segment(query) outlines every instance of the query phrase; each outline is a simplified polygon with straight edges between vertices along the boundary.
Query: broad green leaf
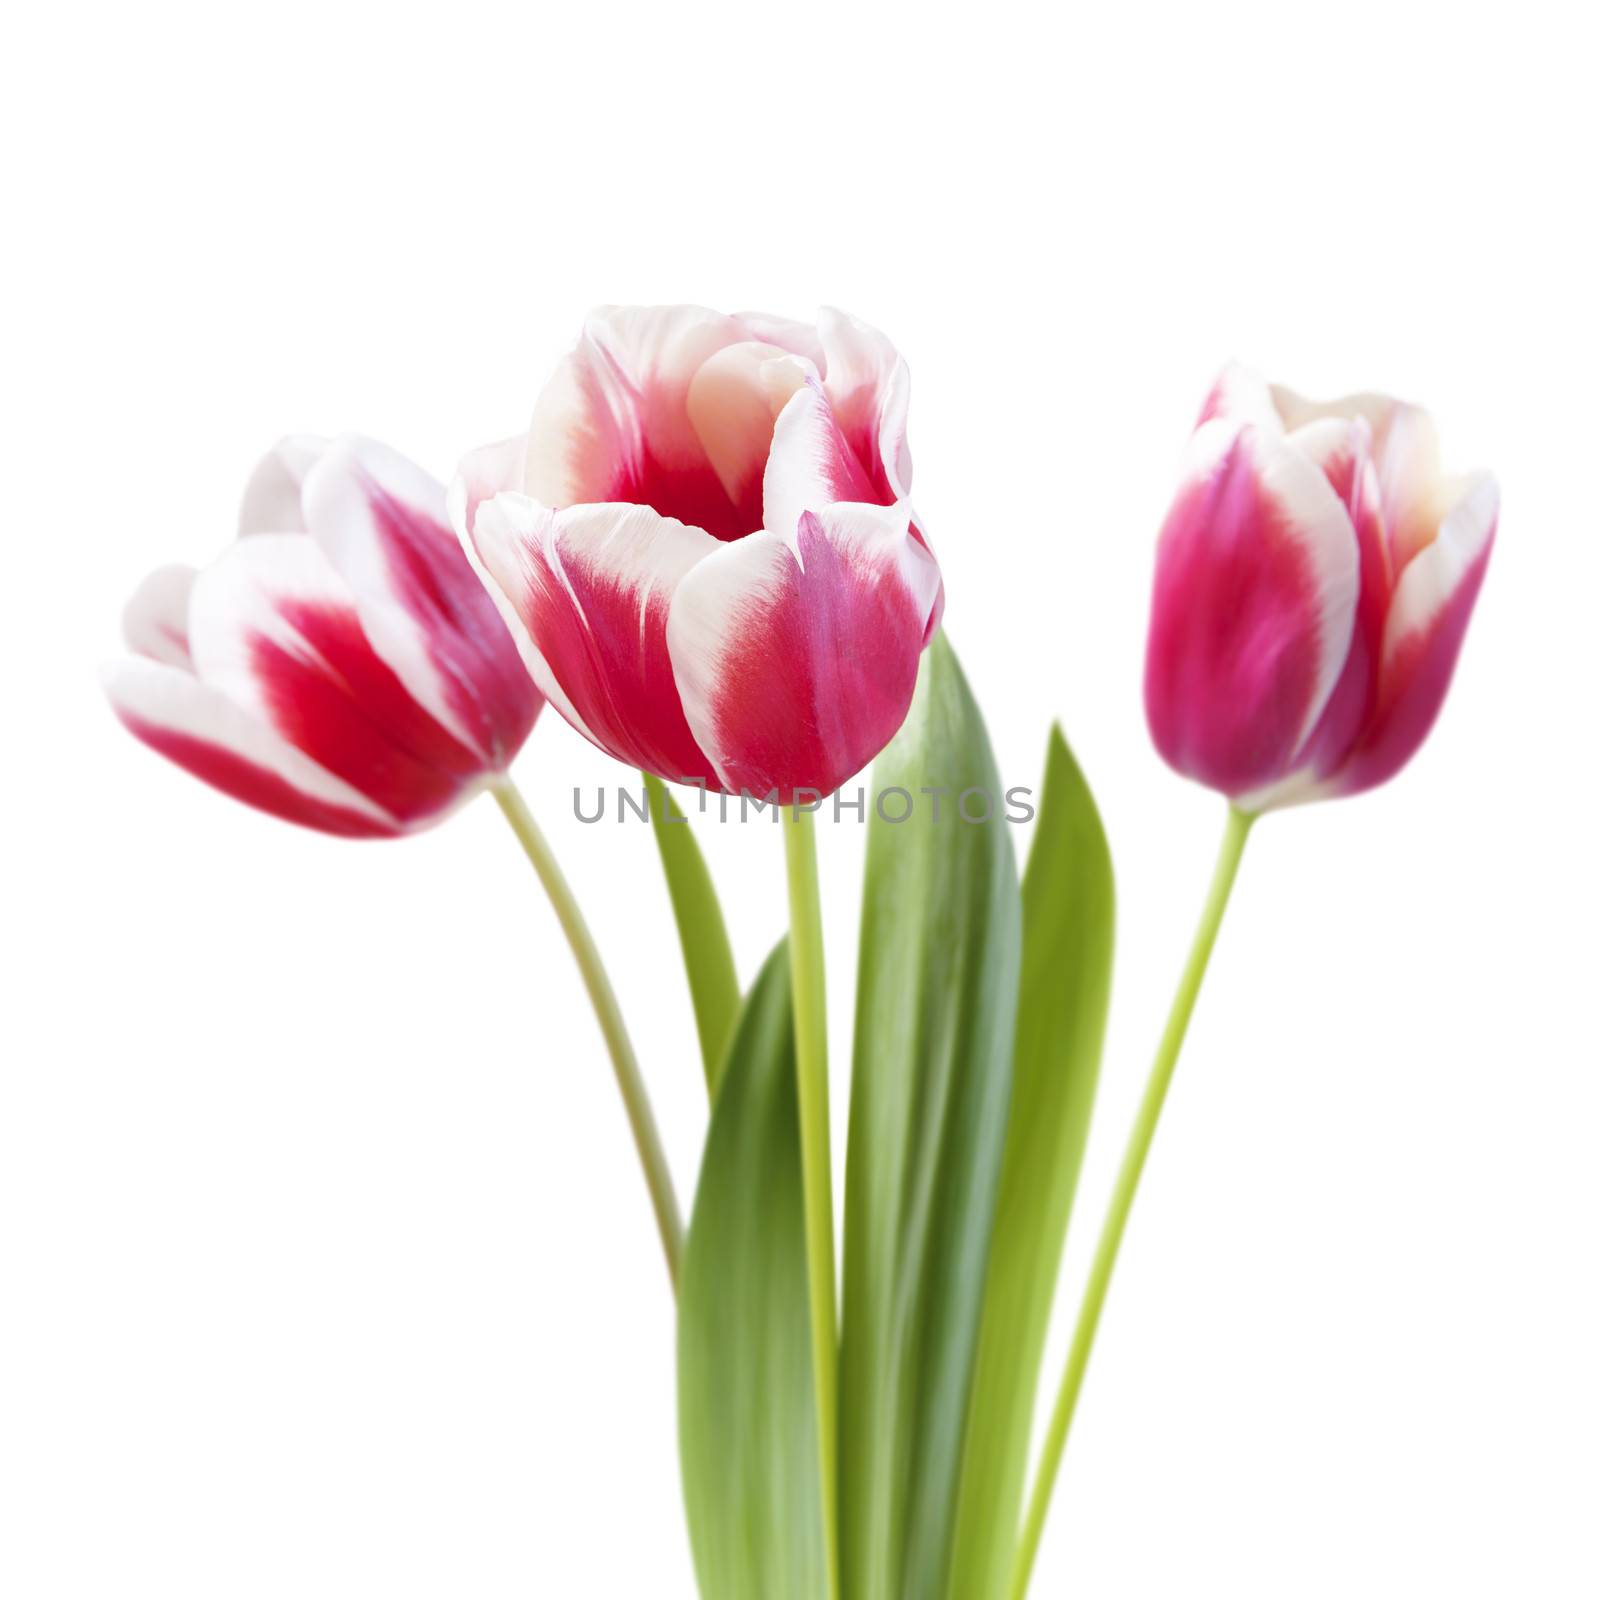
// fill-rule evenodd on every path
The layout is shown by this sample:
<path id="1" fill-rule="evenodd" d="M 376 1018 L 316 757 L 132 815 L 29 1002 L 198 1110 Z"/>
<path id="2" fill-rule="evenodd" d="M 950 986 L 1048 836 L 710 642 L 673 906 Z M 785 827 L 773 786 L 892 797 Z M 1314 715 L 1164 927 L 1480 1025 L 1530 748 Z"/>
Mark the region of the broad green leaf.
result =
<path id="1" fill-rule="evenodd" d="M 1005 1595 L 1020 1513 L 1039 1370 L 1060 1262 L 1094 1104 L 1110 989 L 1114 924 L 1114 881 L 1108 845 L 1092 794 L 1058 726 L 1051 731 L 1038 818 L 1023 886 L 1023 967 L 1017 1024 L 1011 1108 L 965 1452 L 949 1600 L 984 1600 Z"/>
<path id="2" fill-rule="evenodd" d="M 683 1262 L 679 1293 L 678 1358 L 680 1453 L 691 1542 L 702 1600 L 821 1600 L 825 1576 L 810 1335 L 791 989 L 786 943 L 769 957 L 738 1020 L 712 1115 Z"/>
<path id="3" fill-rule="evenodd" d="M 915 800 L 910 817 L 891 824 L 905 802 L 895 795 L 871 816 L 866 864 L 847 1169 L 841 1385 L 841 1545 L 844 1593 L 852 1600 L 929 1600 L 946 1592 L 962 1451 L 1009 1100 L 1021 941 L 1019 887 L 1003 796 L 980 714 L 947 641 L 939 634 L 926 652 L 907 723 L 873 768 L 872 794 L 902 789 Z M 972 791 L 982 791 L 994 816 L 988 821 L 962 821 L 958 801 L 967 791 L 969 815 L 984 809 Z"/>
<path id="4" fill-rule="evenodd" d="M 740 992 L 730 941 L 712 878 L 685 816 L 659 778 L 647 773 L 643 775 L 648 794 L 650 813 L 678 928 L 709 1094 L 715 1097 L 718 1076 L 739 1009 Z"/>

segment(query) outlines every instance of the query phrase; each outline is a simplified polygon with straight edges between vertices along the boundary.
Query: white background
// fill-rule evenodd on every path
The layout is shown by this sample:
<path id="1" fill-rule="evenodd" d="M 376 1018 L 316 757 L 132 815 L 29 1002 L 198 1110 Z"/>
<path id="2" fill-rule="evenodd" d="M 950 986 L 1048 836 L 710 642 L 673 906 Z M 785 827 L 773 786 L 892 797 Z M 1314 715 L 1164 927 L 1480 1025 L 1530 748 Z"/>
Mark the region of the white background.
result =
<path id="1" fill-rule="evenodd" d="M 827 300 L 882 325 L 912 362 L 916 497 L 946 568 L 949 629 L 983 700 L 1007 782 L 1035 783 L 1047 721 L 1060 714 L 1101 796 L 1120 872 L 1119 961 L 1099 1123 L 1065 1275 L 1071 1291 L 1208 872 L 1221 805 L 1164 770 L 1146 741 L 1138 689 L 1152 540 L 1188 426 L 1216 367 L 1235 354 L 1312 394 L 1383 387 L 1432 405 L 1453 466 L 1492 465 L 1505 490 L 1500 541 L 1449 707 L 1422 758 L 1382 792 L 1258 828 L 1129 1237 L 1039 1570 L 1036 1593 L 1101 1599 L 1600 1595 L 1600 1190 L 1595 905 L 1596 303 L 1594 39 L 1556 7 L 980 7 L 942 20 L 931 6 L 519 6 L 37 6 L 9 22 L 0 83 L 5 155 L 4 1007 L 0 1123 L 0 1592 L 9 1598 L 691 1596 L 676 1470 L 670 1299 L 598 1038 L 547 906 L 488 801 L 413 842 L 354 846 L 269 822 L 208 792 L 122 735 L 97 695 L 124 596 L 151 565 L 215 553 L 252 460 L 283 430 L 361 428 L 447 475 L 462 450 L 515 430 L 591 303 L 685 299 L 802 314 Z M 705 1118 L 691 1018 L 649 833 L 574 823 L 569 792 L 621 774 L 548 713 L 517 767 L 594 921 L 640 1043 L 687 1200 Z M 778 841 L 734 826 L 705 834 L 748 976 L 783 924 Z M 861 829 L 824 834 L 836 1063 L 845 1063 Z"/>

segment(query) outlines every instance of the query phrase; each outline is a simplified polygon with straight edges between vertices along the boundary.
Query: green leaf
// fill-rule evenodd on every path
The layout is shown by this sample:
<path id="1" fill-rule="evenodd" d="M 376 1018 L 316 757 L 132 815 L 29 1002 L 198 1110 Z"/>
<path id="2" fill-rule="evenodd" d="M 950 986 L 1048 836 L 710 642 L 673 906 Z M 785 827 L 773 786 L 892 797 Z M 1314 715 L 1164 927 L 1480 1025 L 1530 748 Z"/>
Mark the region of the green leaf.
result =
<path id="1" fill-rule="evenodd" d="M 979 1600 L 1004 1594 L 1016 1542 L 1038 1378 L 1058 1271 L 1094 1104 L 1110 989 L 1115 907 L 1113 871 L 1106 837 L 1089 788 L 1058 726 L 1051 731 L 1039 814 L 1023 887 L 1023 964 L 1015 1049 L 1012 1102 L 963 1470 L 949 1600 Z"/>
<path id="2" fill-rule="evenodd" d="M 678 928 L 709 1093 L 715 1097 L 718 1076 L 739 1009 L 740 993 L 732 949 L 717 894 L 703 856 L 684 815 L 658 777 L 644 773 L 651 818 Z"/>
<path id="3" fill-rule="evenodd" d="M 680 1450 L 690 1536 L 702 1600 L 819 1600 L 826 1590 L 808 1301 L 791 984 L 786 944 L 780 943 L 766 963 L 740 1016 L 715 1102 L 684 1257 L 679 1297 L 678 1362 Z"/>
<path id="4" fill-rule="evenodd" d="M 1021 942 L 1019 887 L 1003 796 L 981 717 L 948 643 L 939 634 L 926 652 L 907 723 L 873 768 L 874 813 L 867 848 L 847 1169 L 841 1387 L 841 1499 L 843 1591 L 852 1600 L 921 1600 L 946 1593 L 963 1443 L 1009 1102 Z M 973 789 L 987 796 L 995 816 L 985 823 L 961 820 L 958 798 Z M 896 788 L 909 792 L 915 807 L 903 822 L 884 821 L 905 809 Z"/>

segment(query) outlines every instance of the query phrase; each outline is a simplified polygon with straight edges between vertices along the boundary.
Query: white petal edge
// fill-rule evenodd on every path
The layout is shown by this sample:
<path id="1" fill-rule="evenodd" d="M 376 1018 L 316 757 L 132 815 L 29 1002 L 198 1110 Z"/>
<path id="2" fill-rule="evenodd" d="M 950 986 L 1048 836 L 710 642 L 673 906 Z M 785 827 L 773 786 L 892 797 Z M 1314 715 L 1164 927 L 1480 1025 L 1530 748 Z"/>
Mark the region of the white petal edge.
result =
<path id="1" fill-rule="evenodd" d="M 261 459 L 248 481 L 241 502 L 238 519 L 238 533 L 243 537 L 266 533 L 304 532 L 306 528 L 301 501 L 302 484 L 314 465 L 328 447 L 330 441 L 320 436 L 306 434 L 285 436 Z"/>
<path id="2" fill-rule="evenodd" d="M 1359 587 L 1359 544 L 1349 513 L 1316 463 L 1281 434 L 1220 417 L 1202 424 L 1192 437 L 1184 478 L 1210 476 L 1237 441 L 1251 454 L 1259 488 L 1282 508 L 1285 525 L 1309 561 L 1318 601 L 1318 657 L 1315 681 L 1295 747 L 1297 754 L 1318 723 L 1346 662 L 1353 634 Z"/>
<path id="3" fill-rule="evenodd" d="M 124 609 L 122 621 L 125 642 L 137 655 L 189 671 L 188 622 L 190 599 L 198 571 L 184 565 L 170 565 L 152 571 L 140 584 Z"/>
<path id="4" fill-rule="evenodd" d="M 715 708 L 718 691 L 729 669 L 726 659 L 736 629 L 752 608 L 771 603 L 791 573 L 805 570 L 792 540 L 766 530 L 734 542 L 721 544 L 680 581 L 667 618 L 667 646 L 686 719 L 696 741 L 706 753 L 725 788 L 734 787 L 719 750 Z M 911 507 L 903 500 L 892 508 L 860 503 L 837 503 L 816 514 L 826 537 L 843 552 L 857 552 L 863 564 L 878 565 L 887 554 L 919 613 L 924 632 L 942 581 L 932 554 L 910 533 Z"/>
<path id="5" fill-rule="evenodd" d="M 472 525 L 480 505 L 503 492 L 524 493 L 530 442 L 528 433 L 522 433 L 475 449 L 462 458 L 447 492 L 447 515 L 458 537 L 471 557 L 470 538 Z"/>
<path id="6" fill-rule="evenodd" d="M 756 340 L 773 344 L 809 361 L 824 375 L 826 360 L 818 326 L 770 313 L 742 311 L 735 314 L 735 320 Z"/>
<path id="7" fill-rule="evenodd" d="M 1230 362 L 1218 376 L 1207 399 L 1205 411 L 1208 420 L 1222 418 L 1241 426 L 1251 424 L 1271 434 L 1279 433 L 1295 426 L 1283 412 L 1278 391 L 1274 390 L 1258 372 L 1242 363 Z"/>
<path id="8" fill-rule="evenodd" d="M 907 436 L 910 388 L 910 369 L 890 339 L 874 326 L 837 308 L 822 307 L 817 324 L 826 359 L 824 387 L 831 400 L 842 406 L 848 396 L 865 386 L 876 394 L 878 413 L 874 442 L 894 496 L 902 499 L 910 492 L 912 467 Z"/>
<path id="9" fill-rule="evenodd" d="M 641 629 L 648 600 L 657 589 L 675 590 L 685 574 L 724 545 L 702 530 L 661 515 L 649 507 L 620 503 L 582 504 L 555 512 L 522 493 L 502 493 L 479 504 L 466 540 L 469 556 L 511 632 L 536 687 L 574 727 L 599 748 L 607 748 L 578 711 L 528 627 L 516 598 L 538 581 L 533 555 L 564 589 L 582 625 L 586 625 L 581 601 L 565 569 L 569 560 L 614 574 L 621 584 L 637 590 Z"/>
<path id="10" fill-rule="evenodd" d="M 1411 635 L 1428 628 L 1447 605 L 1474 564 L 1480 559 L 1494 534 L 1499 512 L 1499 487 L 1490 473 L 1477 473 L 1448 483 L 1445 488 L 1450 507 L 1434 540 L 1411 560 L 1399 577 L 1386 621 L 1383 646 L 1385 668 Z"/>
<path id="11" fill-rule="evenodd" d="M 386 809 L 315 762 L 219 690 L 177 667 L 138 656 L 105 664 L 101 675 L 105 691 L 117 711 L 141 722 L 218 747 L 270 773 L 317 803 L 346 809 L 386 829 L 402 831 L 400 823 Z"/>
<path id="12" fill-rule="evenodd" d="M 374 515 L 369 489 L 372 485 L 436 528 L 441 541 L 453 545 L 445 487 L 412 461 L 380 443 L 352 434 L 336 439 L 307 475 L 301 495 L 308 532 L 347 584 L 369 643 L 421 706 L 466 747 L 492 762 L 494 751 L 484 748 L 452 706 L 447 684 L 436 665 L 425 630 L 395 591 L 391 568 Z"/>
<path id="13" fill-rule="evenodd" d="M 296 655 L 314 659 L 315 653 L 279 609 L 284 600 L 308 601 L 353 610 L 354 598 L 325 553 L 305 534 L 261 534 L 237 542 L 197 576 L 191 606 L 190 649 L 196 676 L 257 718 L 270 722 L 271 707 L 252 659 L 251 642 L 257 636 L 269 639 Z"/>

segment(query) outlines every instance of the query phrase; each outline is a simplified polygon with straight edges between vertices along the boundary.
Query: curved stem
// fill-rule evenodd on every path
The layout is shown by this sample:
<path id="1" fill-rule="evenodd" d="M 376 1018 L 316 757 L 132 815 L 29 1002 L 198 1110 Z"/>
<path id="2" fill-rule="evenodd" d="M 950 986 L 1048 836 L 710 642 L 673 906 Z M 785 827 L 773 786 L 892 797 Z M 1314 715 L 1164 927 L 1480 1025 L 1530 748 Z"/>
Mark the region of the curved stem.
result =
<path id="1" fill-rule="evenodd" d="M 1184 1039 L 1254 817 L 1230 806 L 1227 824 L 1204 908 L 1125 1150 L 1086 1285 L 1055 1406 L 1043 1448 L 1013 1570 L 1010 1600 L 1023 1600 L 1029 1584 L 1048 1508 L 1106 1297 L 1131 1210 Z"/>
<path id="2" fill-rule="evenodd" d="M 491 785 L 494 796 L 541 881 L 576 960 L 606 1044 L 638 1152 L 673 1286 L 676 1291 L 684 1230 L 673 1184 L 645 1086 L 615 995 L 593 939 L 551 848 L 519 791 L 507 776 Z"/>
<path id="3" fill-rule="evenodd" d="M 814 827 L 810 812 L 796 805 L 784 821 L 791 930 L 789 953 L 793 994 L 807 1258 L 827 1589 L 830 1600 L 839 1594 L 838 1505 L 838 1351 L 823 937 Z"/>

